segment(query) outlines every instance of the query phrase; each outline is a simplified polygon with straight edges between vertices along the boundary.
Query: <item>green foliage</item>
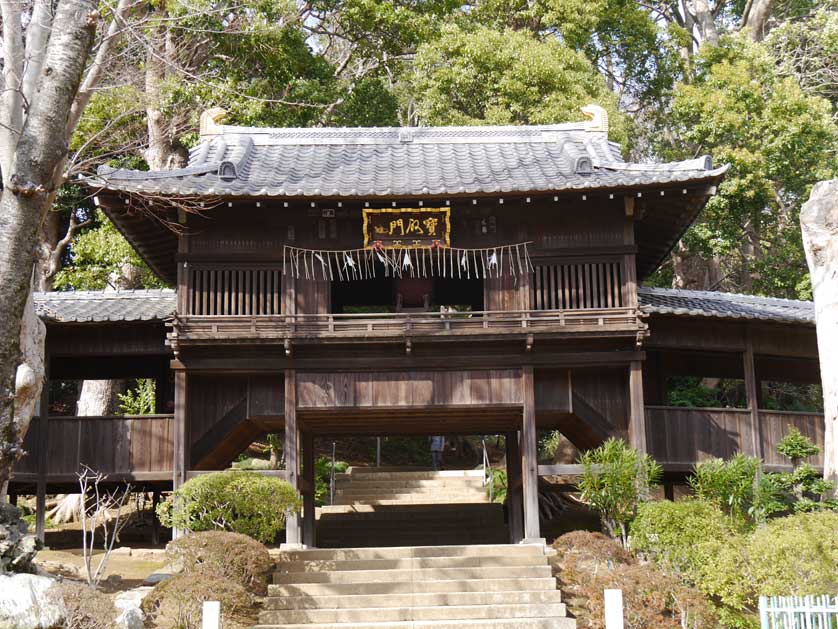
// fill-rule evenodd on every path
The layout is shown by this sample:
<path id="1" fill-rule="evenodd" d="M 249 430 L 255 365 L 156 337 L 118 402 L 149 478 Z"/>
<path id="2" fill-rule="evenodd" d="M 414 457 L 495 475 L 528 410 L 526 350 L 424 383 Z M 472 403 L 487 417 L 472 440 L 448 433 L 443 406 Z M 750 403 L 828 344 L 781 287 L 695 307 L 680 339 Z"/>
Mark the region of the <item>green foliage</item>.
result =
<path id="1" fill-rule="evenodd" d="M 538 442 L 538 451 L 540 460 L 548 460 L 552 461 L 556 454 L 561 444 L 563 438 L 559 430 L 555 430 L 540 434 Z"/>
<path id="2" fill-rule="evenodd" d="M 807 437 L 802 434 L 797 428 L 792 426 L 781 440 L 777 444 L 776 449 L 779 454 L 790 459 L 794 465 L 797 465 L 802 459 L 819 454 L 821 450 Z"/>
<path id="3" fill-rule="evenodd" d="M 606 531 L 613 537 L 619 536 L 625 546 L 627 542 L 627 526 L 634 519 L 639 504 L 649 498 L 650 488 L 657 484 L 663 470 L 652 458 L 628 446 L 624 441 L 612 438 L 598 448 L 585 452 L 580 459 L 584 467 L 584 472 L 578 484 L 582 499 L 599 512 Z"/>
<path id="4" fill-rule="evenodd" d="M 670 133 L 657 135 L 669 143 L 658 142 L 658 148 L 669 158 L 692 156 L 698 152 L 711 153 L 717 163 L 730 164 L 731 169 L 699 219 L 684 237 L 688 249 L 705 257 L 721 257 L 730 288 L 786 297 L 807 297 L 809 291 L 798 220 L 800 207 L 814 182 L 832 177 L 838 167 L 834 150 L 838 136 L 829 101 L 805 93 L 794 79 L 779 72 L 775 61 L 764 47 L 749 42 L 743 37 L 725 37 L 718 47 L 705 46 L 697 59 L 695 80 L 677 85 L 668 118 Z"/>
<path id="5" fill-rule="evenodd" d="M 762 461 L 757 458 L 738 454 L 728 460 L 712 459 L 698 463 L 688 482 L 698 498 L 712 502 L 724 511 L 737 526 L 746 526 L 764 521 L 768 515 L 782 510 L 782 505 L 778 500 L 775 486 L 762 472 Z"/>
<path id="6" fill-rule="evenodd" d="M 315 462 L 315 503 L 320 506 L 326 504 L 330 496 L 330 486 L 332 462 L 330 457 L 324 456 L 319 456 Z M 344 473 L 348 469 L 349 464 L 343 461 L 335 461 L 335 473 Z"/>
<path id="7" fill-rule="evenodd" d="M 286 481 L 245 471 L 225 471 L 206 474 L 189 480 L 158 506 L 158 515 L 164 526 L 195 531 L 226 530 L 244 534 L 264 543 L 273 542 L 278 534 L 284 527 L 287 514 L 300 510 L 302 502 L 299 495 Z"/>
<path id="8" fill-rule="evenodd" d="M 753 533 L 747 546 L 749 582 L 755 584 L 755 591 L 750 596 L 767 595 L 801 595 L 834 593 L 838 590 L 838 513 L 830 512 L 797 514 L 774 520 Z"/>
<path id="9" fill-rule="evenodd" d="M 156 387 L 154 379 L 139 379 L 135 381 L 135 386 L 126 391 L 126 393 L 117 395 L 120 402 L 120 412 L 127 415 L 142 415 L 153 414 L 155 410 L 156 394 Z"/>
<path id="10" fill-rule="evenodd" d="M 97 210 L 92 217 L 94 224 L 87 230 L 80 233 L 72 243 L 66 266 L 55 276 L 54 285 L 56 289 L 67 290 L 102 290 L 108 288 L 156 288 L 165 287 L 164 283 L 156 277 L 139 256 L 101 211 Z M 124 274 L 127 267 L 132 267 L 131 274 L 137 276 L 130 286 L 122 285 Z"/>
<path id="11" fill-rule="evenodd" d="M 489 468 L 489 473 L 491 474 L 492 490 L 493 503 L 505 503 L 508 493 L 508 476 L 506 471 L 498 468 Z M 489 485 L 486 486 L 487 496 L 489 491 Z"/>
<path id="12" fill-rule="evenodd" d="M 667 380 L 667 405 L 697 408 L 746 408 L 743 380 L 722 379 L 714 383 L 714 387 L 706 386 L 705 379 L 698 377 L 672 377 Z"/>
<path id="13" fill-rule="evenodd" d="M 608 91 L 604 81 L 584 55 L 571 49 L 555 38 L 541 40 L 526 32 L 509 30 L 500 31 L 485 27 L 466 28 L 453 24 L 445 27 L 440 37 L 421 46 L 417 52 L 414 71 L 405 87 L 415 100 L 417 113 L 422 123 L 430 125 L 517 124 L 546 124 L 580 120 L 579 108 L 592 102 L 599 104 L 609 111 L 611 138 L 625 144 L 627 140 L 627 121 L 618 111 L 615 96 Z"/>

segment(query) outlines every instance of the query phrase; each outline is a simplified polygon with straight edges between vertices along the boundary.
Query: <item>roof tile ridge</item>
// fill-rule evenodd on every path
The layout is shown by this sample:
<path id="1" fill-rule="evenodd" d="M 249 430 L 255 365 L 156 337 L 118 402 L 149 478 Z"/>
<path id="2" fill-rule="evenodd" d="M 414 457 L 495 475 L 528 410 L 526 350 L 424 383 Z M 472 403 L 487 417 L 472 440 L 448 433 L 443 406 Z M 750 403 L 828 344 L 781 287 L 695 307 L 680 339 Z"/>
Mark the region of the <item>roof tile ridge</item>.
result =
<path id="1" fill-rule="evenodd" d="M 713 298 L 714 297 L 725 297 L 742 298 L 767 301 L 773 301 L 784 302 L 794 304 L 813 304 L 814 302 L 810 300 L 800 300 L 778 297 L 773 297 L 735 292 L 721 291 L 715 291 L 658 287 L 640 286 L 637 291 L 659 291 L 663 294 Z"/>

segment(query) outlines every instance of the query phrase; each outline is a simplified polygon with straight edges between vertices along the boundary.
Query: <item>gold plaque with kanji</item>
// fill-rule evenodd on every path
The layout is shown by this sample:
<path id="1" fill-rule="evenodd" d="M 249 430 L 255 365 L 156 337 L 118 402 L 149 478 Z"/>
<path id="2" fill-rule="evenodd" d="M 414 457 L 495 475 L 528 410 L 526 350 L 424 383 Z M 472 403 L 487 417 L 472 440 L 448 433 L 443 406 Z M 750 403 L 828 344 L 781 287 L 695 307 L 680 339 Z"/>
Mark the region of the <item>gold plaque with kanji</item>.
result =
<path id="1" fill-rule="evenodd" d="M 364 247 L 370 248 L 378 246 L 389 248 L 405 248 L 450 247 L 450 208 L 445 208 L 381 209 L 363 209 Z"/>

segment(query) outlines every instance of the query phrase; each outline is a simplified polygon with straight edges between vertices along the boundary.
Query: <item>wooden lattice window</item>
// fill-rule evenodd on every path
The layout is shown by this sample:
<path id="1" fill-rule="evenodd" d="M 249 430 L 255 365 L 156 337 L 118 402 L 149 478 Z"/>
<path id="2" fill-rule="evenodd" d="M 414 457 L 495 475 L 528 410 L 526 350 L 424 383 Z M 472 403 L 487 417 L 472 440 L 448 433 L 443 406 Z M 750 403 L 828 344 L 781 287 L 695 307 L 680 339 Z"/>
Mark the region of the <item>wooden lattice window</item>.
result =
<path id="1" fill-rule="evenodd" d="M 537 310 L 564 310 L 618 308 L 624 306 L 622 265 L 617 261 L 605 261 L 601 262 L 579 263 L 536 264 L 531 285 L 531 299 L 532 307 Z"/>
<path id="2" fill-rule="evenodd" d="M 197 267 L 188 269 L 188 311 L 189 315 L 208 316 L 266 315 L 281 315 L 283 298 L 281 268 L 214 269 Z"/>

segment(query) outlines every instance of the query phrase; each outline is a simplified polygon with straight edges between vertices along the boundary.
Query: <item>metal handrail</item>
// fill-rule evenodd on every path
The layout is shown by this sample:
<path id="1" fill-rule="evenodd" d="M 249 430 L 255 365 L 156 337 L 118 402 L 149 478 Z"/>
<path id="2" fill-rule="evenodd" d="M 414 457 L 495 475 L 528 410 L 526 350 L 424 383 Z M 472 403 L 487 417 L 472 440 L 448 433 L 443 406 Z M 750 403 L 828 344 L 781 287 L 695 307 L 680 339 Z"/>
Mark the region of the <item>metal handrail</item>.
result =
<path id="1" fill-rule="evenodd" d="M 482 463 L 483 473 L 483 485 L 485 488 L 488 484 L 489 496 L 489 502 L 493 503 L 494 483 L 494 479 L 486 445 L 485 437 L 481 437 L 483 461 Z"/>
<path id="2" fill-rule="evenodd" d="M 332 447 L 331 461 L 330 480 L 330 505 L 334 505 L 335 491 L 335 476 L 336 454 L 336 444 L 337 443 L 333 442 Z"/>

